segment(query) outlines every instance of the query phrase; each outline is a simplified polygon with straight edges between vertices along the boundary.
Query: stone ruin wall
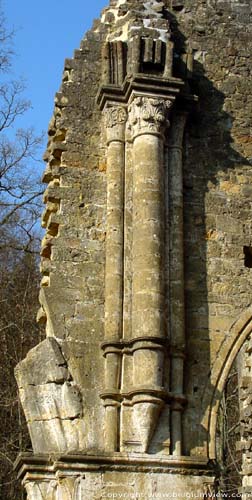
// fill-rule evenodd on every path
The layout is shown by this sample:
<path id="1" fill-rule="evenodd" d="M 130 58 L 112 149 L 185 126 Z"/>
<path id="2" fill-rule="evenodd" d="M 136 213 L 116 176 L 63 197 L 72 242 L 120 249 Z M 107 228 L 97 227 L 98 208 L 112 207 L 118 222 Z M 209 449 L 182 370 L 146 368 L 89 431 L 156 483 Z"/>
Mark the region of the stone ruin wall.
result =
<path id="1" fill-rule="evenodd" d="M 100 347 L 104 339 L 104 285 L 106 252 L 107 194 L 106 136 L 102 114 L 95 102 L 101 80 L 102 48 L 106 40 L 124 40 L 126 15 L 130 22 L 138 22 L 140 10 L 146 8 L 150 23 L 158 17 L 162 31 L 164 19 L 168 21 L 175 42 L 174 75 L 180 77 L 177 61 L 186 52 L 194 55 L 194 67 L 189 79 L 191 93 L 198 96 L 198 102 L 190 113 L 186 123 L 183 154 L 183 189 L 185 333 L 186 347 L 184 393 L 188 402 L 183 412 L 183 451 L 179 454 L 196 460 L 214 459 L 214 434 L 215 412 L 209 417 L 209 405 L 218 405 L 220 387 L 224 384 L 225 371 L 240 347 L 238 337 L 244 340 L 250 331 L 252 271 L 250 267 L 252 182 L 252 146 L 251 129 L 252 103 L 251 57 L 252 47 L 252 6 L 250 1 L 186 0 L 167 0 L 163 2 L 147 2 L 145 8 L 141 2 L 111 0 L 110 6 L 87 34 L 72 59 L 66 60 L 60 92 L 56 95 L 54 115 L 50 123 L 45 180 L 48 184 L 45 194 L 46 209 L 42 220 L 47 232 L 42 244 L 41 261 L 42 279 L 38 320 L 45 324 L 48 339 L 28 354 L 25 367 L 21 364 L 17 369 L 17 377 L 35 454 L 62 454 L 80 452 L 101 456 L 104 452 L 104 427 L 105 411 L 100 396 L 104 390 L 104 361 Z M 176 253 L 171 247 L 170 254 L 173 265 L 170 278 L 170 293 L 176 293 Z M 172 454 L 169 433 L 162 440 L 166 442 L 164 456 Z M 185 463 L 178 460 L 177 476 L 173 474 L 175 488 Z M 53 391 L 54 401 L 45 408 Z M 189 472 L 188 485 L 195 473 Z M 35 403 L 30 409 L 30 397 Z"/>

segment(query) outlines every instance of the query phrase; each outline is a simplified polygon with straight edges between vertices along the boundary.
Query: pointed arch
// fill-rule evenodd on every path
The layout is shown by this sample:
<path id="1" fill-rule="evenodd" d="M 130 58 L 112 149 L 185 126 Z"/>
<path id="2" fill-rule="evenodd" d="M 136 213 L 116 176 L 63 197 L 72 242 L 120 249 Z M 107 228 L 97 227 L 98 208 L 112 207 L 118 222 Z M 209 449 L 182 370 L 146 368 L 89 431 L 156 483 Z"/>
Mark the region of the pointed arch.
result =
<path id="1" fill-rule="evenodd" d="M 211 370 L 209 383 L 204 395 L 203 402 L 203 408 L 206 409 L 201 424 L 207 430 L 208 436 L 208 455 L 210 459 L 216 459 L 216 452 L 215 445 L 217 418 L 219 406 L 220 402 L 227 378 L 233 363 L 239 351 L 247 338 L 252 331 L 252 304 L 249 307 L 245 309 L 239 317 L 231 327 L 228 334 L 222 344 L 216 359 Z"/>

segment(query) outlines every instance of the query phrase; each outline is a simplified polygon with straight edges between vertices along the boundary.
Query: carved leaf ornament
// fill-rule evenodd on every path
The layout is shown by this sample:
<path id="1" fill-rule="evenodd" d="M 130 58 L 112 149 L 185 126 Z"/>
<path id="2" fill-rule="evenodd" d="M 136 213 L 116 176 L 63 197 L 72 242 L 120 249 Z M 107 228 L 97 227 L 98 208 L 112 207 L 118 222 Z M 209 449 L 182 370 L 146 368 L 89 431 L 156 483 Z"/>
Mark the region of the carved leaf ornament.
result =
<path id="1" fill-rule="evenodd" d="M 127 113 L 125 108 L 120 106 L 114 106 L 112 107 L 107 107 L 105 111 L 105 123 L 106 127 L 111 128 L 117 126 L 117 125 L 126 123 L 127 119 Z"/>
<path id="2" fill-rule="evenodd" d="M 164 99 L 154 98 L 140 96 L 135 98 L 131 105 L 129 107 L 129 126 L 132 131 L 134 135 L 145 131 L 147 132 L 160 133 L 164 128 L 169 127 L 168 113 L 172 105 L 172 101 Z"/>

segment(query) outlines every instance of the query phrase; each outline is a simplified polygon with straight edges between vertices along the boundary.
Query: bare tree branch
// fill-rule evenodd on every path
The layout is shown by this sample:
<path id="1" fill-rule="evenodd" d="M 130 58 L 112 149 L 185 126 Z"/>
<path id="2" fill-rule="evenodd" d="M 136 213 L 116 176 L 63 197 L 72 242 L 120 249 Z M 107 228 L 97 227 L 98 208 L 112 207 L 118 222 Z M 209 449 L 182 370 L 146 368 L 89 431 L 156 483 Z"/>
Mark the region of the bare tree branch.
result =
<path id="1" fill-rule="evenodd" d="M 20 403 L 14 378 L 14 367 L 39 340 L 42 334 L 35 322 L 36 313 L 38 308 L 37 302 L 39 277 L 37 257 L 39 244 L 38 216 L 41 210 L 41 195 L 43 191 L 37 175 L 39 164 L 37 157 L 43 136 L 36 134 L 30 125 L 25 130 L 19 128 L 19 120 L 30 107 L 29 101 L 23 98 L 24 84 L 23 80 L 13 79 L 7 81 L 12 64 L 13 52 L 12 44 L 14 31 L 6 29 L 6 21 L 0 6 L 0 78 L 0 128 L 0 335 L 1 339 L 0 388 L 0 475 L 1 497 L 16 500 L 24 499 L 24 495 L 13 471 L 13 464 L 18 451 L 32 449 Z"/>

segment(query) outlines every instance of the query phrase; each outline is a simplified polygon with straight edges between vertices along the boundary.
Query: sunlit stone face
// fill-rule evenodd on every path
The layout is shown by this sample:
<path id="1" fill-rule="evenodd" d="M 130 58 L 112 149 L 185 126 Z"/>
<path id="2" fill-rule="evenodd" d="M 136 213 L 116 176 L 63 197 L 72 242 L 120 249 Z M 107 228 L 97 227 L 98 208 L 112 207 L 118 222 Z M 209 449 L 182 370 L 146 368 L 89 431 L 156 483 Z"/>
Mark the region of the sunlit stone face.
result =
<path id="1" fill-rule="evenodd" d="M 211 498 L 216 493 L 215 445 L 216 415 L 232 361 L 251 330 L 252 269 L 244 260 L 244 248 L 251 248 L 251 120 L 250 55 L 252 48 L 248 22 L 249 4 L 234 2 L 206 2 L 191 0 L 169 2 L 122 0 L 111 2 L 71 60 L 67 59 L 61 91 L 56 96 L 54 116 L 50 124 L 45 181 L 49 183 L 45 194 L 46 208 L 43 218 L 46 234 L 42 244 L 42 274 L 39 319 L 46 324 L 47 340 L 30 353 L 16 370 L 21 399 L 34 445 L 35 456 L 22 458 L 18 465 L 30 498 L 89 500 L 114 497 L 149 498 L 170 493 Z M 250 487 L 250 440 L 245 447 L 249 452 L 244 487 Z"/>

